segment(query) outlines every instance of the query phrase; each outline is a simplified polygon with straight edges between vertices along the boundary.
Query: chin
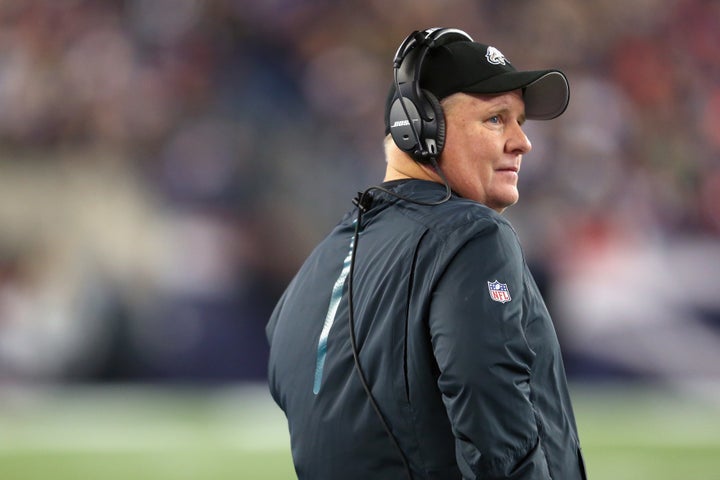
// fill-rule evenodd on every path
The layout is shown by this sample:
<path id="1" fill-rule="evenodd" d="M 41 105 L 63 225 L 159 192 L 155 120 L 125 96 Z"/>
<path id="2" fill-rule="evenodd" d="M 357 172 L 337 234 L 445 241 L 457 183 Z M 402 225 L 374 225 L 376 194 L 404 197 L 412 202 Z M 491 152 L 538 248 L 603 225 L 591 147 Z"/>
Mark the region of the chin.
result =
<path id="1" fill-rule="evenodd" d="M 514 205 L 519 201 L 519 195 L 516 189 L 514 192 L 508 192 L 504 195 L 500 195 L 489 201 L 485 204 L 494 210 L 501 212 L 507 208 Z"/>

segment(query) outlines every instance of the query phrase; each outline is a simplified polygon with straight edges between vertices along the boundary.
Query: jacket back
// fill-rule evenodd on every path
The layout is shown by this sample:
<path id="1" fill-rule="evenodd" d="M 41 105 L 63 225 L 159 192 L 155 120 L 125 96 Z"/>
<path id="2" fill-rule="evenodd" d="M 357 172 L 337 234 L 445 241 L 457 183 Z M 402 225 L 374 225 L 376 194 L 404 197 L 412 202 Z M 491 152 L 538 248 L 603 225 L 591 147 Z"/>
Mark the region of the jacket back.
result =
<path id="1" fill-rule="evenodd" d="M 277 304 L 266 329 L 270 344 L 269 381 L 271 393 L 288 418 L 293 459 L 299 479 L 395 479 L 408 477 L 401 456 L 405 457 L 415 479 L 484 478 L 584 478 L 584 470 L 558 342 L 552 322 L 525 262 L 516 234 L 504 218 L 480 204 L 456 197 L 438 206 L 419 205 L 379 192 L 363 217 L 357 246 L 353 243 L 355 212 L 350 212 L 312 252 Z M 397 450 L 371 405 L 355 369 L 349 333 L 348 278 L 354 249 L 352 300 L 359 361 L 372 394 L 402 453 Z M 417 180 L 383 184 L 397 194 L 428 203 L 443 197 L 443 185 Z"/>

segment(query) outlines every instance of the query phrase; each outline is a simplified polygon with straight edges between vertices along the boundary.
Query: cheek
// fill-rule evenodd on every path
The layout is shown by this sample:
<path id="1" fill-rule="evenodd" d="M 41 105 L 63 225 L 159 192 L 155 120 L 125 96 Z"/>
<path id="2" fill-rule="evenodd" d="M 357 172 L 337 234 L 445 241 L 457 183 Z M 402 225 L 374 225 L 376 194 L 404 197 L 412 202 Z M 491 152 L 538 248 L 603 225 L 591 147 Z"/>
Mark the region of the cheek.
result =
<path id="1" fill-rule="evenodd" d="M 460 196 L 474 200 L 483 203 L 485 199 L 486 186 L 490 183 L 491 177 L 491 173 L 485 163 L 479 162 L 473 157 L 473 152 L 463 150 L 462 154 L 457 155 L 447 162 L 447 166 L 443 169 L 452 187 Z"/>
<path id="2" fill-rule="evenodd" d="M 491 180 L 492 173 L 491 162 L 488 153 L 492 147 L 480 131 L 473 131 L 464 123 L 461 128 L 456 124 L 448 130 L 440 164 L 452 187 L 461 196 L 483 202 L 487 185 Z"/>

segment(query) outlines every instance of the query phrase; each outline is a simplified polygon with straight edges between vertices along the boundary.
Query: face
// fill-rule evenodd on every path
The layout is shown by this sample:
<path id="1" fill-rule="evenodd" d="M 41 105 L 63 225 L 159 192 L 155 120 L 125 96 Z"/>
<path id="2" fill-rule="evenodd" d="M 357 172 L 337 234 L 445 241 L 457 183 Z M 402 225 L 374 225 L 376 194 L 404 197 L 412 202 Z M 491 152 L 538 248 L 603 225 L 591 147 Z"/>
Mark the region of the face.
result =
<path id="1" fill-rule="evenodd" d="M 481 203 L 499 212 L 516 203 L 519 197 L 517 185 L 522 156 L 531 150 L 531 144 L 521 128 L 525 120 L 524 105 L 521 90 L 495 95 L 487 95 L 458 93 L 445 98 L 442 103 L 445 112 L 446 128 L 445 146 L 440 159 L 440 165 L 454 191 L 461 196 Z"/>

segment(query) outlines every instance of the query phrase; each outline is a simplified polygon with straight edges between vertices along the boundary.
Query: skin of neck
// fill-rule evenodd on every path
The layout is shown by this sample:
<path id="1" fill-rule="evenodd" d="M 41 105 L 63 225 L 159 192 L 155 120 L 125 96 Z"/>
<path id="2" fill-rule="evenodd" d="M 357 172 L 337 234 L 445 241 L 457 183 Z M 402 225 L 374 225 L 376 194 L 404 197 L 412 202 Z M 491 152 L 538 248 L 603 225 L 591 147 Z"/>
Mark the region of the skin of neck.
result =
<path id="1" fill-rule="evenodd" d="M 411 156 L 398 148 L 394 143 L 391 138 L 385 140 L 386 171 L 384 181 L 388 181 L 412 178 L 417 179 L 433 181 L 438 183 L 442 183 L 440 176 L 436 173 L 431 165 L 427 165 L 416 162 Z"/>

